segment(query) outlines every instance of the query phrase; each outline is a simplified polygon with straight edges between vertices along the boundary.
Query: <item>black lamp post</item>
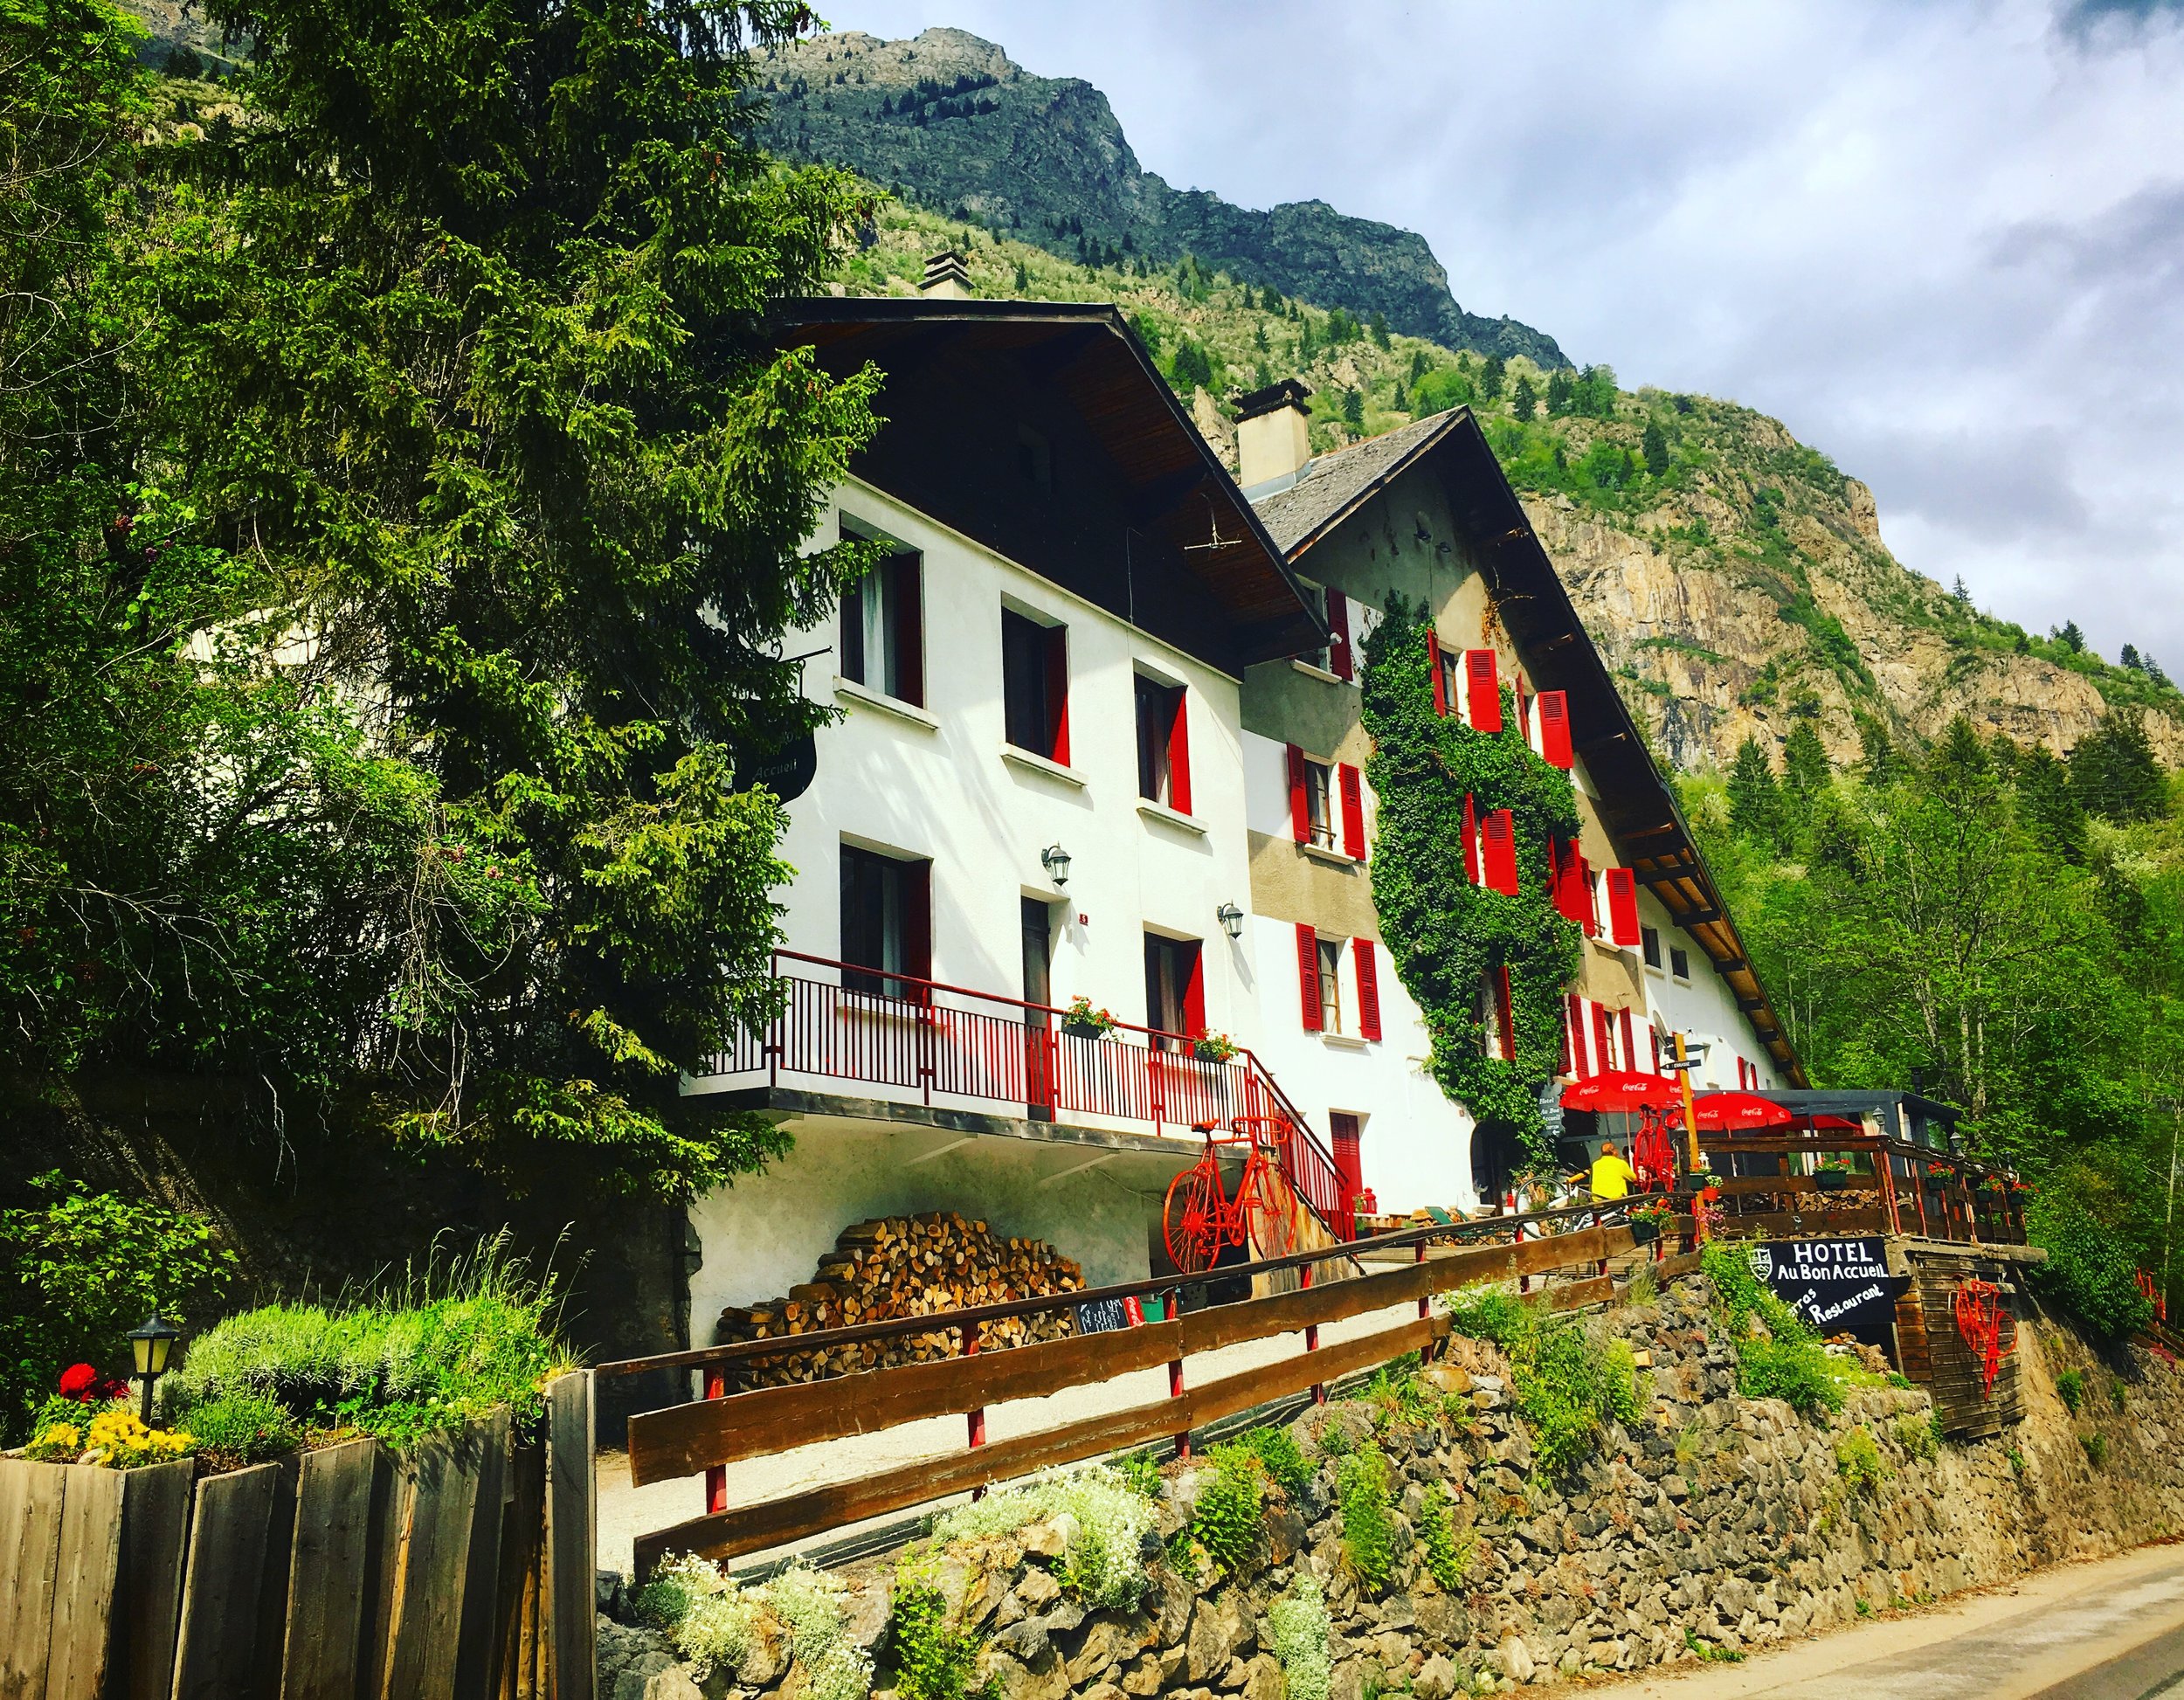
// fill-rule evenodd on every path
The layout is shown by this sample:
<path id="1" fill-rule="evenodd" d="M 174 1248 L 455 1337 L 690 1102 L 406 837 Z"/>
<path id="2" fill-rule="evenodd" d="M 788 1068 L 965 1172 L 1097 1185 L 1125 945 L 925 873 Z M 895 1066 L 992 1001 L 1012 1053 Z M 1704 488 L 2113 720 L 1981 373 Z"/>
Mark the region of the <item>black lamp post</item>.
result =
<path id="1" fill-rule="evenodd" d="M 150 1427 L 153 1386 L 158 1377 L 166 1372 L 173 1344 L 180 1337 L 178 1330 L 160 1317 L 156 1310 L 145 1323 L 125 1337 L 130 1341 L 134 1361 L 133 1378 L 142 1383 L 140 1420 Z"/>

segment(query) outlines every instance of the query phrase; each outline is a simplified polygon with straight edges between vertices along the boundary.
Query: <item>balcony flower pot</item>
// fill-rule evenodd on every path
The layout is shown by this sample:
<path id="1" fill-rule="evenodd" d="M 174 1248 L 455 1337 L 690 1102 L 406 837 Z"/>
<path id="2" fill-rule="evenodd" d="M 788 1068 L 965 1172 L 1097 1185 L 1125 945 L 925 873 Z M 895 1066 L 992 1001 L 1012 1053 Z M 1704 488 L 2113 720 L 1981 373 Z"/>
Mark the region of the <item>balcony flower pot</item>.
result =
<path id="1" fill-rule="evenodd" d="M 1659 1223 L 1651 1218 L 1632 1218 L 1628 1225 L 1635 1244 L 1646 1246 L 1660 1239 L 1661 1230 Z"/>
<path id="2" fill-rule="evenodd" d="M 1700 1201 L 1708 1204 L 1717 1203 L 1722 1195 L 1718 1185 L 1709 1185 L 1701 1188 L 1697 1195 Z"/>
<path id="3" fill-rule="evenodd" d="M 1231 1061 L 1239 1053 L 1240 1047 L 1227 1035 L 1208 1032 L 1199 1035 L 1192 1041 L 1192 1053 L 1199 1061 L 1218 1064 Z"/>
<path id="4" fill-rule="evenodd" d="M 1822 1192 L 1841 1192 L 1850 1189 L 1854 1178 L 1850 1171 L 1827 1170 L 1818 1171 L 1814 1177 L 1818 1190 Z"/>
<path id="5" fill-rule="evenodd" d="M 1093 1020 L 1068 1016 L 1062 1022 L 1061 1030 L 1065 1035 L 1082 1038 L 1095 1039 L 1104 1037 L 1111 1030 Z"/>
<path id="6" fill-rule="evenodd" d="M 1066 1035 L 1094 1039 L 1103 1038 L 1111 1033 L 1117 1023 L 1112 1013 L 1105 1009 L 1094 1007 L 1087 998 L 1080 996 L 1063 1012 L 1061 1029 Z"/>

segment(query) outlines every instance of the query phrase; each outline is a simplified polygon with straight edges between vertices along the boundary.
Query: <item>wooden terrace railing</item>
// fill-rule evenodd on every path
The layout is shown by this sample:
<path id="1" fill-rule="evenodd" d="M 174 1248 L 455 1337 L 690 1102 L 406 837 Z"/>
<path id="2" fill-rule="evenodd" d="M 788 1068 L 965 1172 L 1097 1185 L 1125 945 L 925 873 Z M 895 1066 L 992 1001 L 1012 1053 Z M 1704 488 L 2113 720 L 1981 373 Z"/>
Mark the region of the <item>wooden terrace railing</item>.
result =
<path id="1" fill-rule="evenodd" d="M 1722 1181 L 1725 1235 L 1904 1234 L 1944 1240 L 2006 1245 L 2026 1244 L 2022 1196 L 2006 1174 L 1983 1164 L 1905 1142 L 1876 1136 L 1818 1130 L 1807 1132 L 1701 1135 L 1701 1148 Z M 1857 1165 L 1843 1182 L 1824 1182 L 1803 1160 L 1847 1157 Z M 1737 1174 L 1732 1170 L 1753 1166 L 1761 1158 L 1772 1173 Z"/>
<path id="2" fill-rule="evenodd" d="M 1193 1428 L 1306 1391 L 1323 1399 L 1327 1383 L 1415 1351 L 1430 1355 L 1450 1330 L 1429 1304 L 1433 1295 L 1486 1280 L 1578 1273 L 1552 1290 L 1561 1308 L 1604 1302 L 1614 1296 L 1608 1260 L 1640 1243 L 1628 1225 L 1596 1225 L 1628 1207 L 1586 1206 L 1404 1230 L 1355 1242 L 1333 1257 L 1324 1248 L 1223 1268 L 1212 1277 L 1154 1280 L 634 1359 L 601 1365 L 601 1377 L 669 1369 L 703 1372 L 708 1397 L 634 1415 L 629 1422 L 630 1477 L 634 1487 L 705 1472 L 708 1509 L 705 1516 L 639 1537 L 635 1551 L 639 1578 L 672 1551 L 729 1558 L 1052 1468 L 1162 1441 L 1187 1456 Z M 951 1413 L 967 1419 L 967 1449 L 733 1510 L 726 1503 L 727 1465 Z M 874 1338 L 954 1331 L 964 1355 L 804 1384 L 724 1393 L 726 1365 L 783 1352 L 816 1351 Z M 1169 1397 L 986 1445 L 984 1418 L 987 1406 L 1048 1396 L 1165 1365 Z M 1161 1321 L 1000 1351 L 976 1351 L 978 1323 L 1102 1300 L 1160 1295 L 1169 1301 Z M 1302 1352 L 1193 1387 L 1185 1386 L 1185 1364 L 1192 1354 L 1302 1331 Z M 1178 1313 L 1184 1288 L 1292 1269 L 1301 1280 L 1296 1291 Z M 1414 1303 L 1414 1318 L 1323 1348 L 1321 1326 Z M 1653 1251 L 1665 1274 L 1696 1268 L 1696 1254 L 1668 1256 L 1693 1230 L 1690 1217 L 1677 1217 Z M 1411 1262 L 1366 1275 L 1359 1254 L 1408 1251 Z M 1344 1279 L 1324 1278 L 1342 1262 L 1362 1271 Z"/>
<path id="3" fill-rule="evenodd" d="M 709 1075 L 762 1077 L 772 1086 L 786 1076 L 849 1081 L 914 1095 L 916 1102 L 1006 1105 L 1034 1116 L 1068 1116 L 1144 1125 L 1171 1135 L 1247 1118 L 1271 1130 L 1279 1161 L 1291 1189 L 1336 1239 L 1352 1237 L 1351 1202 L 1330 1155 L 1254 1054 L 1247 1048 L 1220 1062 L 1198 1057 L 1192 1037 L 1119 1022 L 1102 1033 L 1070 1030 L 1068 1012 L 1054 1006 L 782 950 L 774 953 L 773 974 L 784 987 L 784 1012 L 762 1032 L 741 1033 L 730 1049 L 710 1060 Z"/>

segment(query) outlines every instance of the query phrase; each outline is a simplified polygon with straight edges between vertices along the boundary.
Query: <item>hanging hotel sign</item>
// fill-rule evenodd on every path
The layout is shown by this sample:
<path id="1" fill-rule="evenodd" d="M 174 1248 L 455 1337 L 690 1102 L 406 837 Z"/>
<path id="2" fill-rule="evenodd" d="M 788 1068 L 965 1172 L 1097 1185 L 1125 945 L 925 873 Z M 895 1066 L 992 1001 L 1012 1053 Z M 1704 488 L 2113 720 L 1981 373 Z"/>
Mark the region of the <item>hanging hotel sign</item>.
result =
<path id="1" fill-rule="evenodd" d="M 1752 1271 L 1806 1322 L 1827 1335 L 1858 1327 L 1884 1325 L 1893 1320 L 1895 1301 L 1908 1286 L 1910 1277 L 1890 1275 L 1886 1266 L 1883 1240 L 1876 1238 L 1802 1240 L 1755 1244 L 1749 1253 Z"/>
<path id="2" fill-rule="evenodd" d="M 732 787 L 740 793 L 764 785 L 782 802 L 792 801 L 805 793 L 815 777 L 817 759 L 815 735 L 809 729 L 793 736 L 780 750 L 768 757 L 738 763 Z"/>

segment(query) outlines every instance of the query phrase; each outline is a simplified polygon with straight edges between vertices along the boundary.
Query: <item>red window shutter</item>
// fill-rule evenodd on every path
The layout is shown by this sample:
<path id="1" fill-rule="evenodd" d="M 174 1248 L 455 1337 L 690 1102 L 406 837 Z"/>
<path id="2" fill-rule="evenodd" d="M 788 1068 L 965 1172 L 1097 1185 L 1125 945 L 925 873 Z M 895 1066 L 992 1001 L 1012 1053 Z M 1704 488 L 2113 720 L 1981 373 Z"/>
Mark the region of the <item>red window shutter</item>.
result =
<path id="1" fill-rule="evenodd" d="M 1635 1071 L 1637 1058 L 1635 1039 L 1635 1027 L 1633 1013 L 1628 1007 L 1621 1012 L 1620 1023 L 1623 1066 L 1626 1070 Z"/>
<path id="2" fill-rule="evenodd" d="M 1538 753 L 1546 763 L 1566 771 L 1573 766 L 1573 758 L 1565 692 L 1555 691 L 1541 693 L 1536 703 L 1539 730 Z"/>
<path id="3" fill-rule="evenodd" d="M 1465 874 L 1468 881 L 1476 885 L 1482 882 L 1478 824 L 1474 797 L 1466 794 L 1462 829 L 1462 842 Z"/>
<path id="4" fill-rule="evenodd" d="M 892 641 L 895 646 L 900 699 L 916 706 L 924 706 L 922 632 L 921 556 L 909 553 L 892 559 Z"/>
<path id="5" fill-rule="evenodd" d="M 1511 897 L 1518 894 L 1519 887 L 1512 811 L 1502 810 L 1489 812 L 1481 821 L 1484 867 L 1484 884 Z"/>
<path id="6" fill-rule="evenodd" d="M 1383 1037 L 1377 982 L 1377 953 L 1373 941 L 1360 937 L 1353 942 L 1352 948 L 1358 986 L 1359 1031 L 1361 1037 L 1369 1040 L 1379 1040 Z"/>
<path id="7" fill-rule="evenodd" d="M 1310 827 L 1307 791 L 1305 757 L 1300 746 L 1291 743 L 1286 746 L 1291 819 L 1294 840 L 1301 845 L 1310 841 Z"/>
<path id="8" fill-rule="evenodd" d="M 1338 766 L 1338 782 L 1343 815 L 1342 830 L 1344 853 L 1358 860 L 1365 859 L 1366 847 L 1360 775 L 1358 767 L 1344 764 Z"/>
<path id="9" fill-rule="evenodd" d="M 1188 689 L 1178 688 L 1173 693 L 1173 714 L 1169 740 L 1171 807 L 1185 815 L 1192 813 L 1188 735 Z"/>
<path id="10" fill-rule="evenodd" d="M 1662 1074 L 1662 1054 L 1660 1033 L 1657 1028 L 1648 1027 L 1650 1042 L 1651 1061 L 1651 1072 L 1656 1075 Z"/>
<path id="11" fill-rule="evenodd" d="M 1070 763 L 1067 626 L 1054 626 L 1045 632 L 1045 677 L 1049 720 L 1049 757 L 1065 767 Z"/>
<path id="12" fill-rule="evenodd" d="M 1635 946 L 1641 943 L 1640 923 L 1636 902 L 1635 876 L 1629 868 L 1615 867 L 1605 872 L 1612 939 L 1618 946 Z"/>
<path id="13" fill-rule="evenodd" d="M 1313 928 L 1303 923 L 1296 923 L 1296 931 L 1300 983 L 1303 1027 L 1307 1032 L 1317 1032 L 1323 1029 L 1324 1020 L 1320 993 L 1318 952 L 1317 935 Z"/>
<path id="14" fill-rule="evenodd" d="M 1495 971 L 1495 986 L 1496 996 L 1496 1013 L 1503 1058 L 1512 1062 L 1516 1060 L 1516 1044 L 1513 1017 L 1513 1003 L 1509 967 L 1504 964 L 1497 966 Z"/>
<path id="15" fill-rule="evenodd" d="M 907 974 L 920 982 L 932 979 L 931 862 L 922 860 L 902 863 L 902 888 L 904 969 Z M 930 986 L 919 984 L 908 989 L 911 1000 L 923 1004 L 931 1001 Z"/>
<path id="16" fill-rule="evenodd" d="M 1206 1033 L 1202 944 L 1193 943 L 1180 947 L 1185 969 L 1182 1003 L 1185 1036 L 1194 1037 Z"/>
<path id="17" fill-rule="evenodd" d="M 1498 686 L 1497 663 L 1495 652 L 1488 648 L 1465 651 L 1466 691 L 1469 722 L 1474 729 L 1482 732 L 1499 733 L 1503 724 Z"/>
<path id="18" fill-rule="evenodd" d="M 1324 591 L 1326 618 L 1330 633 L 1329 656 L 1330 671 L 1346 682 L 1354 679 L 1354 664 L 1348 615 L 1348 598 L 1331 584 Z"/>
<path id="19" fill-rule="evenodd" d="M 1450 710 L 1447 697 L 1447 683 L 1441 647 L 1436 632 L 1429 630 L 1425 633 L 1434 706 L 1436 715 L 1446 716 Z"/>
<path id="20" fill-rule="evenodd" d="M 1583 1001 L 1577 993 L 1565 994 L 1565 1021 L 1572 1054 L 1572 1073 L 1579 1079 L 1587 1078 L 1598 1070 L 1589 1066 Z"/>
<path id="21" fill-rule="evenodd" d="M 1591 1004 L 1595 1054 L 1599 1072 L 1612 1072 L 1614 1068 L 1613 1037 L 1607 1011 L 1604 1005 L 1595 1001 Z"/>

